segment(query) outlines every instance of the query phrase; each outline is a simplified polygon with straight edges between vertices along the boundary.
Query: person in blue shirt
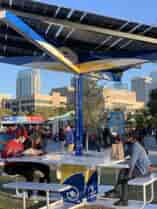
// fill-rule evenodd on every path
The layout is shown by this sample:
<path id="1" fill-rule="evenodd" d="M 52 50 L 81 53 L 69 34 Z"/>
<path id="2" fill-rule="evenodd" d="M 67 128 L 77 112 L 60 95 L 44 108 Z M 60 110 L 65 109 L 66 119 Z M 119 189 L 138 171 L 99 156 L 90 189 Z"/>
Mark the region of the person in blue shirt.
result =
<path id="1" fill-rule="evenodd" d="M 72 152 L 74 149 L 74 134 L 73 130 L 70 125 L 67 125 L 64 132 L 65 134 L 65 141 L 67 148 L 68 152 Z"/>
<path id="2" fill-rule="evenodd" d="M 152 166 L 148 156 L 143 146 L 137 141 L 137 137 L 131 133 L 128 136 L 127 144 L 129 144 L 130 154 L 130 156 L 129 169 L 122 169 L 119 174 L 117 182 L 114 189 L 106 193 L 105 194 L 106 197 L 112 197 L 110 198 L 116 197 L 120 198 L 119 200 L 114 203 L 114 205 L 119 206 L 127 206 L 128 204 L 128 181 L 133 178 L 149 175 L 152 171 Z M 119 195 L 118 188 L 120 186 L 120 193 Z"/>

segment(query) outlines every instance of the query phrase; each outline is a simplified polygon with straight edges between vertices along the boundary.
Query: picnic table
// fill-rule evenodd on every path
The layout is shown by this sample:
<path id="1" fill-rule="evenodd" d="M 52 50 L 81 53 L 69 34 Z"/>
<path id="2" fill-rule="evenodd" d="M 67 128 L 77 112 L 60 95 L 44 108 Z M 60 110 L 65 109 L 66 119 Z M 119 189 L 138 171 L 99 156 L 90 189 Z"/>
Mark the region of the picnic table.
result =
<path id="1" fill-rule="evenodd" d="M 40 156 L 25 156 L 2 159 L 1 163 L 12 162 L 25 162 L 45 164 L 52 167 L 50 168 L 54 170 L 55 170 L 60 166 L 64 164 L 71 165 L 79 166 L 83 166 L 87 168 L 93 168 L 97 169 L 98 173 L 98 184 L 100 184 L 101 170 L 102 168 L 107 167 L 115 168 L 116 170 L 122 168 L 128 168 L 128 163 L 125 162 L 125 160 L 115 160 L 111 159 L 111 149 L 109 148 L 107 149 L 106 149 L 102 152 L 98 152 L 90 151 L 86 152 L 83 156 L 77 156 L 73 153 L 51 153 Z"/>
<path id="2" fill-rule="evenodd" d="M 1 159 L 1 163 L 10 162 L 27 162 L 42 163 L 44 164 L 58 166 L 64 164 L 77 165 L 81 165 L 89 168 L 94 167 L 111 167 L 116 165 L 117 164 L 124 162 L 126 160 L 112 160 L 111 157 L 111 149 L 106 149 L 105 151 L 101 152 L 93 152 L 93 151 L 86 153 L 85 152 L 83 156 L 77 156 L 73 153 L 51 153 L 40 156 L 24 156 Z"/>
<path id="3" fill-rule="evenodd" d="M 17 188 L 22 190 L 23 198 L 23 209 L 26 209 L 26 191 L 30 190 L 33 191 L 45 191 L 46 193 L 46 208 L 49 209 L 50 207 L 50 192 L 60 193 L 71 188 L 70 187 L 69 185 L 63 185 L 48 183 L 50 184 L 46 183 L 26 182 L 9 182 L 11 183 L 4 184 L 3 187 L 6 188 L 11 189 L 15 189 Z"/>
<path id="4" fill-rule="evenodd" d="M 97 170 L 98 175 L 98 179 L 97 184 L 98 186 L 100 184 L 101 170 L 103 168 L 111 167 L 119 169 L 119 164 L 119 163 L 123 163 L 120 166 L 123 167 L 129 166 L 125 164 L 124 163 L 125 160 L 112 160 L 111 157 L 111 149 L 107 149 L 103 152 L 95 152 L 91 151 L 86 153 L 85 152 L 83 156 L 75 156 L 75 154 L 71 153 L 50 153 L 40 156 L 25 156 L 3 159 L 3 163 L 13 162 L 22 163 L 40 163 L 50 166 L 52 170 L 53 169 L 55 170 L 58 168 L 63 165 L 67 165 L 82 166 L 89 169 Z"/>

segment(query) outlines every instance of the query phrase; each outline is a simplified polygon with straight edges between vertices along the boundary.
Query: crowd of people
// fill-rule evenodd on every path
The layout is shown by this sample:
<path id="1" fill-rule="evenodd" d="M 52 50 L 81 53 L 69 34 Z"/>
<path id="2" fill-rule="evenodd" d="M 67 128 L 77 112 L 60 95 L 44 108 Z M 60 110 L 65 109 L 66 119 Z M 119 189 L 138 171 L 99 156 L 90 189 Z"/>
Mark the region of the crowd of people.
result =
<path id="1" fill-rule="evenodd" d="M 46 147 L 49 141 L 52 142 L 57 142 L 59 141 L 61 143 L 62 151 L 67 147 L 67 151 L 73 151 L 75 146 L 74 145 L 74 130 L 70 124 L 68 124 L 64 127 L 59 129 L 58 133 L 53 134 L 52 130 L 50 127 L 42 125 L 26 126 L 16 126 L 14 125 L 6 127 L 4 132 L 0 134 L 0 151 L 1 157 L 11 157 L 19 155 L 31 148 L 35 150 L 40 150 L 44 153 L 46 151 Z"/>
<path id="2" fill-rule="evenodd" d="M 19 155 L 25 150 L 30 148 L 39 149 L 44 149 L 45 141 L 49 136 L 50 138 L 50 134 L 49 130 L 44 127 L 41 127 L 38 125 L 34 126 L 30 126 L 28 127 L 22 126 L 11 126 L 7 127 L 5 131 L 1 136 L 0 141 L 0 145 L 1 157 L 11 157 Z"/>
<path id="3" fill-rule="evenodd" d="M 126 138 L 128 133 L 133 133 L 131 134 L 136 135 L 136 137 L 138 140 L 143 146 L 146 149 L 144 141 L 145 137 L 147 136 L 151 137 L 150 136 L 156 137 L 155 138 L 157 142 L 157 129 L 147 128 L 149 129 L 143 128 L 132 128 L 126 127 L 124 131 L 124 134 L 121 134 L 121 136 L 120 135 L 119 133 L 115 131 L 111 131 L 108 127 L 103 128 L 105 129 L 98 129 L 90 134 L 88 136 L 89 140 L 89 145 L 90 149 L 93 149 L 99 151 L 102 149 L 104 149 L 111 146 L 115 141 L 117 139 L 121 137 L 122 140 Z M 86 138 L 85 136 L 84 140 L 85 142 L 85 138 Z"/>
<path id="4" fill-rule="evenodd" d="M 111 191 L 104 193 L 106 197 L 118 197 L 121 199 L 114 205 L 120 205 L 124 206 L 128 204 L 128 182 L 131 178 L 148 175 L 152 172 L 152 166 L 148 156 L 147 150 L 145 149 L 143 141 L 144 137 L 144 134 L 141 134 L 141 130 L 137 129 L 125 129 L 126 132 L 124 136 L 120 136 L 118 133 L 113 133 L 106 127 L 102 132 L 100 131 L 97 132 L 98 134 L 93 133 L 89 135 L 89 140 L 99 152 L 101 148 L 105 148 L 112 145 L 114 143 L 122 143 L 124 147 L 125 155 L 129 155 L 130 159 L 129 168 L 121 170 L 115 188 Z M 0 145 L 1 157 L 4 158 L 19 156 L 23 155 L 41 155 L 45 153 L 45 148 L 48 140 L 60 141 L 62 149 L 62 152 L 66 148 L 67 152 L 72 152 L 75 148 L 75 139 L 74 141 L 75 130 L 68 123 L 64 128 L 60 128 L 58 134 L 53 135 L 50 129 L 38 125 L 26 127 L 22 126 L 17 127 L 13 126 L 6 129 L 5 134 L 7 136 L 4 140 L 0 140 Z M 17 162 L 12 163 L 6 163 L 4 169 L 5 172 L 10 175 L 17 174 L 21 175 L 26 178 L 27 181 L 34 181 L 37 173 L 39 178 L 39 182 L 50 182 L 50 170 L 49 166 L 42 163 L 26 162 L 28 163 Z M 87 136 L 86 130 L 84 134 L 83 144 L 85 144 L 85 140 Z M 121 193 L 118 191 L 119 185 Z"/>
<path id="5" fill-rule="evenodd" d="M 30 148 L 38 150 L 45 152 L 48 142 L 59 142 L 60 146 L 60 151 L 66 151 L 71 152 L 75 150 L 75 130 L 73 126 L 68 123 L 65 127 L 60 127 L 57 133 L 52 133 L 52 129 L 46 126 L 35 125 L 33 126 L 10 126 L 6 129 L 5 134 L 1 137 L 0 135 L 0 152 L 3 157 L 9 157 L 17 155 L 26 150 L 30 149 Z M 85 149 L 88 142 L 88 148 L 94 150 L 100 151 L 112 145 L 116 139 L 120 136 L 110 131 L 110 129 L 106 127 L 106 128 L 97 130 L 93 132 L 87 133 L 87 129 L 84 129 L 83 140 L 83 148 Z M 128 127 L 125 131 L 126 133 L 130 132 L 134 133 L 142 145 L 144 146 L 144 138 L 146 134 L 143 129 L 128 129 Z M 11 149 L 15 147 L 14 151 L 15 152 L 11 153 Z M 121 137 L 122 141 L 126 136 L 125 135 Z M 20 150 L 17 149 L 17 146 L 19 146 Z"/>

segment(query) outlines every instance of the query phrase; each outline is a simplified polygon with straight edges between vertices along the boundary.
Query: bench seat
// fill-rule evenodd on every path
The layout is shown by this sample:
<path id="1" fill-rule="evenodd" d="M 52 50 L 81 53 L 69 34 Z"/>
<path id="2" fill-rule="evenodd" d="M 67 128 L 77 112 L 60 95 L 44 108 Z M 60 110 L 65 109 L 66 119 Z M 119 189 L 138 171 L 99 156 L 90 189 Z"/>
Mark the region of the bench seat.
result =
<path id="1" fill-rule="evenodd" d="M 77 204 L 64 202 L 61 204 L 56 203 L 54 204 L 55 203 L 50 204 L 50 208 L 53 209 L 75 209 L 81 207 L 79 206 L 84 206 L 84 204 L 83 203 Z M 46 207 L 44 206 L 42 207 L 38 208 L 40 209 L 46 209 Z"/>
<path id="2" fill-rule="evenodd" d="M 41 191 L 45 191 L 56 192 L 60 193 L 71 188 L 71 186 L 67 185 L 57 184 L 49 183 L 45 183 L 29 182 L 9 182 L 11 183 L 4 184 L 3 187 L 6 188 L 11 189 L 15 189 L 17 188 L 22 190 L 26 190 Z"/>
<path id="3" fill-rule="evenodd" d="M 67 185 L 60 184 L 46 183 L 29 182 L 9 182 L 11 183 L 4 184 L 3 187 L 7 189 L 17 189 L 17 188 L 22 190 L 23 198 L 23 209 L 26 209 L 26 191 L 30 190 L 31 191 L 45 191 L 46 195 L 46 208 L 49 209 L 50 207 L 50 192 L 56 193 L 60 193 L 67 190 L 71 188 L 71 186 Z M 55 204 L 54 202 L 53 204 Z"/>
<path id="4" fill-rule="evenodd" d="M 143 177 L 138 177 L 129 181 L 128 184 L 130 185 L 137 186 L 141 186 L 145 185 L 146 186 L 151 184 L 155 181 L 157 181 L 157 173 L 152 173 L 151 175 Z"/>
<path id="5" fill-rule="evenodd" d="M 143 190 L 143 208 L 154 200 L 154 184 L 156 180 L 157 182 L 157 173 L 153 173 L 148 176 L 138 177 L 129 181 L 128 180 L 128 185 L 135 186 L 142 186 Z M 147 186 L 151 186 L 151 191 L 150 195 L 151 193 L 149 200 L 147 198 L 147 191 L 146 193 Z"/>
<path id="6" fill-rule="evenodd" d="M 98 188 L 98 196 L 104 195 L 104 193 L 109 191 L 113 189 L 114 187 L 111 185 L 99 185 Z"/>
<path id="7" fill-rule="evenodd" d="M 97 205 L 104 206 L 109 208 L 120 209 L 155 209 L 157 208 L 157 204 L 149 204 L 145 206 L 143 206 L 143 201 L 131 200 L 129 200 L 128 205 L 129 206 L 114 206 L 114 204 L 118 199 L 101 198 L 100 198 L 95 202 L 93 203 L 88 203 L 92 205 L 94 205 L 92 204 Z"/>
<path id="8" fill-rule="evenodd" d="M 75 209 L 80 208 L 78 207 L 85 205 L 81 203 L 76 205 L 77 204 L 69 203 L 65 203 L 61 206 L 57 206 L 51 209 Z M 41 208 L 39 209 L 43 209 L 45 208 Z"/>

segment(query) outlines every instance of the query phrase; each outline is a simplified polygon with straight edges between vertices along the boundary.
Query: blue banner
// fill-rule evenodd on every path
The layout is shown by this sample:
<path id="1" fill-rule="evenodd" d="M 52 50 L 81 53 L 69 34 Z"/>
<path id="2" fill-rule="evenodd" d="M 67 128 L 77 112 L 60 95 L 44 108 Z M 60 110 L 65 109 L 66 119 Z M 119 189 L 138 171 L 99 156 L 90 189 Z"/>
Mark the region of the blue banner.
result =
<path id="1" fill-rule="evenodd" d="M 97 196 L 98 190 L 98 180 L 97 171 L 95 171 L 91 176 L 89 179 L 87 183 L 85 183 L 85 178 L 83 173 L 78 173 L 71 176 L 64 181 L 63 184 L 71 185 L 72 186 L 71 189 L 68 190 L 63 192 L 62 195 L 64 199 L 64 201 L 77 204 L 78 203 L 80 203 L 85 199 L 90 202 L 91 201 L 95 201 Z"/>
<path id="2" fill-rule="evenodd" d="M 115 132 L 120 135 L 123 135 L 125 131 L 125 122 L 124 113 L 120 111 L 116 111 L 114 112 L 110 112 L 108 118 L 108 128 L 109 128 L 111 132 Z"/>

